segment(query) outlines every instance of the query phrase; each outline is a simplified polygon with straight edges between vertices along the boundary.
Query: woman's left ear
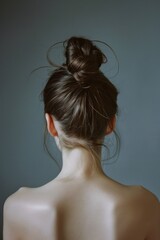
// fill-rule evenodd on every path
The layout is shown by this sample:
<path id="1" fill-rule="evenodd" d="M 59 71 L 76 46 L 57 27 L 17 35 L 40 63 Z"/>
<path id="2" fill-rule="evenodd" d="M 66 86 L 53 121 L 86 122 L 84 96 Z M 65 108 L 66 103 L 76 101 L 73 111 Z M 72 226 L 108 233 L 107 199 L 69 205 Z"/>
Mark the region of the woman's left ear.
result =
<path id="1" fill-rule="evenodd" d="M 54 120 L 51 114 L 45 113 L 45 115 L 47 126 L 48 132 L 52 135 L 50 136 L 56 137 L 54 136 L 58 136 L 58 135 L 57 131 L 55 127 Z"/>
<path id="2" fill-rule="evenodd" d="M 110 120 L 107 127 L 106 131 L 106 135 L 110 134 L 115 128 L 116 124 L 116 116 L 114 115 Z"/>

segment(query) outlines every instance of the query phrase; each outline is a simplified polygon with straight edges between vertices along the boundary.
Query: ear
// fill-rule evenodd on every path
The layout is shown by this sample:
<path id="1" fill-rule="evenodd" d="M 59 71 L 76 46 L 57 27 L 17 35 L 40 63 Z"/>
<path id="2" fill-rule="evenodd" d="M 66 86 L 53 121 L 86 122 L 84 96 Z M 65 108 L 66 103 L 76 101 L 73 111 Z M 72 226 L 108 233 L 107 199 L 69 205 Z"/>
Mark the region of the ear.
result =
<path id="1" fill-rule="evenodd" d="M 48 132 L 52 135 L 50 136 L 56 137 L 54 136 L 58 136 L 58 135 L 57 131 L 55 127 L 54 120 L 51 114 L 46 113 L 45 115 L 47 126 Z"/>
<path id="2" fill-rule="evenodd" d="M 113 116 L 110 120 L 107 127 L 106 131 L 106 135 L 110 134 L 115 128 L 116 124 L 116 116 Z"/>

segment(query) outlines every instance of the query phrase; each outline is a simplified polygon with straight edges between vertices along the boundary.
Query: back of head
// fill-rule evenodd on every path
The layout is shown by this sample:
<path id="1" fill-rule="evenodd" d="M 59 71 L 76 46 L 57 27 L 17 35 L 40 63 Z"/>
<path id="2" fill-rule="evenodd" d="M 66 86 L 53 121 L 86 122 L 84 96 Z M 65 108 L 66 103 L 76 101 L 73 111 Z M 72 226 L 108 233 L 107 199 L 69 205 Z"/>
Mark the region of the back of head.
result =
<path id="1" fill-rule="evenodd" d="M 58 121 L 61 127 L 63 134 L 59 137 L 62 145 L 72 147 L 82 144 L 85 148 L 96 146 L 97 142 L 102 142 L 105 135 L 106 129 L 110 121 L 115 115 L 117 112 L 117 96 L 118 92 L 114 85 L 109 80 L 100 70 L 101 64 L 105 62 L 106 58 L 99 48 L 94 45 L 92 41 L 84 38 L 72 37 L 65 41 L 65 54 L 66 60 L 61 67 L 57 68 L 51 75 L 45 87 L 43 92 L 45 109 L 45 113 L 52 114 L 54 118 Z"/>

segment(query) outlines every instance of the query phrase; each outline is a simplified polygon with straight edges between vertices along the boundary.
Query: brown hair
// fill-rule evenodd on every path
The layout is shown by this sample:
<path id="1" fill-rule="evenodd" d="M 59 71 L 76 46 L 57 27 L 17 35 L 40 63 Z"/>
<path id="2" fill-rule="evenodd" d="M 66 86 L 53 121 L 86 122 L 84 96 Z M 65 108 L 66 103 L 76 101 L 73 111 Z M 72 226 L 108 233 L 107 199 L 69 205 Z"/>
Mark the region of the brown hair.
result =
<path id="1" fill-rule="evenodd" d="M 98 47 L 93 44 L 93 42 L 87 39 L 78 37 L 72 37 L 64 42 L 66 62 L 61 66 L 55 69 L 52 73 L 43 91 L 44 107 L 45 114 L 46 113 L 52 114 L 59 123 L 64 134 L 58 137 L 62 146 L 72 148 L 76 146 L 82 146 L 90 151 L 96 157 L 96 147 L 102 145 L 107 126 L 112 118 L 117 114 L 117 98 L 118 92 L 116 88 L 100 70 L 101 64 L 107 61 L 106 57 Z"/>

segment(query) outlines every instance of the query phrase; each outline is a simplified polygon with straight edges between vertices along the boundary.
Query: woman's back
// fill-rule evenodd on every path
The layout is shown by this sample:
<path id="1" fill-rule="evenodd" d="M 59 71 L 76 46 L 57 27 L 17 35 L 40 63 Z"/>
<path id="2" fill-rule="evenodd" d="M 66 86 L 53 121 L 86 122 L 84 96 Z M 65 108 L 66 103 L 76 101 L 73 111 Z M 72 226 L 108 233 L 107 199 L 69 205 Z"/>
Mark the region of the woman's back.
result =
<path id="1" fill-rule="evenodd" d="M 43 239 L 50 240 L 79 240 L 77 239 L 84 240 L 126 240 L 142 240 L 147 239 L 158 240 L 158 218 L 159 204 L 155 197 L 148 191 L 140 187 L 124 186 L 106 177 L 99 178 L 91 179 L 67 180 L 67 181 L 56 179 L 49 183 L 39 188 L 30 189 L 26 188 L 21 189 L 7 200 L 6 207 L 10 215 L 8 218 L 13 226 L 14 236 L 17 231 L 17 239 L 28 240 L 39 240 Z M 12 239 L 12 232 L 8 232 L 8 236 L 4 240 Z M 7 228 L 3 230 L 7 232 Z"/>
<path id="2" fill-rule="evenodd" d="M 33 189 L 29 189 L 23 188 L 7 200 L 4 211 L 4 240 L 96 240 L 160 240 L 160 233 L 158 227 L 160 220 L 159 205 L 158 201 L 153 194 L 139 187 L 130 187 L 122 185 L 106 177 L 101 166 L 101 155 L 105 137 L 113 131 L 114 133 L 116 116 L 118 109 L 117 100 L 118 90 L 102 72 L 100 68 L 103 63 L 107 62 L 107 58 L 102 52 L 92 41 L 82 38 L 72 37 L 63 43 L 66 58 L 64 63 L 53 71 L 50 76 L 43 91 L 44 108 L 48 132 L 54 137 L 58 147 L 62 153 L 62 168 L 60 173 L 56 179 L 42 187 Z"/>

